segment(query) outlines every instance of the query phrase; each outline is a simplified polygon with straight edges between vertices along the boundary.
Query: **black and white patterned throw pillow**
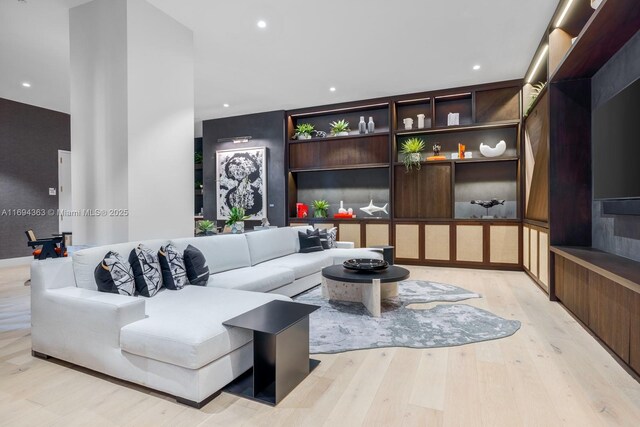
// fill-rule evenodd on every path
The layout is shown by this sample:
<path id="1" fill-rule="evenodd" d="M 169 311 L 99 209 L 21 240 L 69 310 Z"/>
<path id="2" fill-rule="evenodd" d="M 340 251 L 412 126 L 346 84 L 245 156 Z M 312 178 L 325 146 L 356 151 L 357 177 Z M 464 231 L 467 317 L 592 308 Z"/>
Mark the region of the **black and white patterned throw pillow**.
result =
<path id="1" fill-rule="evenodd" d="M 337 229 L 338 228 L 334 227 L 326 230 L 327 234 L 327 240 L 329 248 L 337 248 Z"/>
<path id="2" fill-rule="evenodd" d="M 187 278 L 183 255 L 179 250 L 170 244 L 160 248 L 158 256 L 162 273 L 163 283 L 164 287 L 173 290 L 181 290 L 187 283 Z"/>
<path id="3" fill-rule="evenodd" d="M 162 283 L 161 270 L 157 253 L 153 251 L 144 245 L 142 243 L 132 250 L 129 256 L 129 262 L 133 271 L 136 289 L 139 294 L 146 297 L 152 297 L 160 290 Z"/>
<path id="4" fill-rule="evenodd" d="M 188 245 L 184 252 L 184 261 L 186 272 L 189 282 L 193 285 L 202 286 L 206 286 L 209 278 L 209 269 L 206 263 L 206 259 L 200 250 L 191 245 Z"/>
<path id="5" fill-rule="evenodd" d="M 132 296 L 135 294 L 135 285 L 133 273 L 130 264 L 116 252 L 109 251 L 105 256 L 100 264 L 95 268 L 94 275 L 99 292 L 113 293 Z"/>

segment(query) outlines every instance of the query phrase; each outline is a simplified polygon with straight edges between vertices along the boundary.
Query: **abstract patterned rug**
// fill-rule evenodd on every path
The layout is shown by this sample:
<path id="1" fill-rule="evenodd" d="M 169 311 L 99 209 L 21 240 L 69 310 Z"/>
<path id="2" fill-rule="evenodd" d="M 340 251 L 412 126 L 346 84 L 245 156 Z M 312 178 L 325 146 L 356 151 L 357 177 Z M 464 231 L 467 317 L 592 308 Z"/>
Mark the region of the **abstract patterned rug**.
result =
<path id="1" fill-rule="evenodd" d="M 482 296 L 462 288 L 442 283 L 409 280 L 398 283 L 399 296 L 393 299 L 383 300 L 381 318 L 372 318 L 362 304 L 353 302 L 329 301 L 322 297 L 319 286 L 293 299 L 298 302 L 318 305 L 322 307 L 310 315 L 310 352 L 315 354 L 320 353 L 336 353 L 353 350 L 386 347 L 428 348 L 454 346 L 502 338 L 513 335 L 520 327 L 520 322 L 515 320 L 507 320 L 485 310 L 463 304 L 442 304 L 429 309 L 408 309 L 409 304 L 424 303 L 437 301 L 454 302 Z"/>

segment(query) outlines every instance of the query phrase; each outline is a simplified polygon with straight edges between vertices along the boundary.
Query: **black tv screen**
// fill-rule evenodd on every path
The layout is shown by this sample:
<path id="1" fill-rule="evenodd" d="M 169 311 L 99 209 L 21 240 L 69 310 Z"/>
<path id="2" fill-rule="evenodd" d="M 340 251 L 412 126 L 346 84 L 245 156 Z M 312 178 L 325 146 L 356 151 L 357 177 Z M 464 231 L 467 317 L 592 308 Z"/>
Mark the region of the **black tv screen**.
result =
<path id="1" fill-rule="evenodd" d="M 594 199 L 621 199 L 640 198 L 640 78 L 594 111 L 593 115 L 592 136 L 592 161 L 594 186 L 593 191 Z"/>

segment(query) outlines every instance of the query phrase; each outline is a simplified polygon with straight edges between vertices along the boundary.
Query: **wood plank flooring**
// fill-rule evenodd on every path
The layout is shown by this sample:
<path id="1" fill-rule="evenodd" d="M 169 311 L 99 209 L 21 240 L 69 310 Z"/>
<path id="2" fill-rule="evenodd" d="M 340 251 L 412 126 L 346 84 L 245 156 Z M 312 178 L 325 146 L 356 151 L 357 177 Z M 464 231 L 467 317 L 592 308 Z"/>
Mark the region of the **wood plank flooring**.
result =
<path id="1" fill-rule="evenodd" d="M 552 303 L 524 273 L 427 267 L 410 267 L 412 278 L 438 281 L 457 285 L 482 294 L 483 298 L 464 302 L 522 322 L 522 327 L 513 337 L 457 347 L 423 350 L 400 348 L 355 351 L 334 355 L 318 355 L 321 365 L 277 407 L 273 408 L 223 393 L 202 409 L 196 410 L 176 403 L 166 396 L 58 361 L 34 359 L 30 354 L 30 333 L 28 326 L 29 287 L 23 285 L 29 274 L 27 267 L 0 268 L 0 425 L 14 426 L 121 426 L 426 426 L 640 426 L 640 386 L 558 303 Z M 439 303 L 415 306 L 426 309 Z"/>

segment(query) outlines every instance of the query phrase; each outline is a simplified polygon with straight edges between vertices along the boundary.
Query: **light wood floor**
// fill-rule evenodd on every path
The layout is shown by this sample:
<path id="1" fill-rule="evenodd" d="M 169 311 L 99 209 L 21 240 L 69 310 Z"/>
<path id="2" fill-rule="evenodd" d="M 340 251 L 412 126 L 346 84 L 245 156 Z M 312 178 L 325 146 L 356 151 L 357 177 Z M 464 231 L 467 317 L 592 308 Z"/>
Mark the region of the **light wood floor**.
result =
<path id="1" fill-rule="evenodd" d="M 549 301 L 524 273 L 421 267 L 411 267 L 412 278 L 450 283 L 481 293 L 484 298 L 464 302 L 522 322 L 522 327 L 514 336 L 499 340 L 450 348 L 420 350 L 399 348 L 357 351 L 334 355 L 320 355 L 321 365 L 275 409 L 223 393 L 202 409 L 196 410 L 176 403 L 165 396 L 57 361 L 45 361 L 31 357 L 29 329 L 0 331 L 0 425 L 105 426 L 119 425 L 180 426 L 210 425 L 223 426 L 249 425 L 280 426 L 440 426 L 597 426 L 601 425 L 640 426 L 640 385 L 625 372 L 600 345 L 557 304 Z M 28 277 L 28 267 L 0 268 L 0 323 L 21 324 L 10 316 L 14 304 L 20 313 L 28 302 L 29 290 L 23 283 Z"/>

